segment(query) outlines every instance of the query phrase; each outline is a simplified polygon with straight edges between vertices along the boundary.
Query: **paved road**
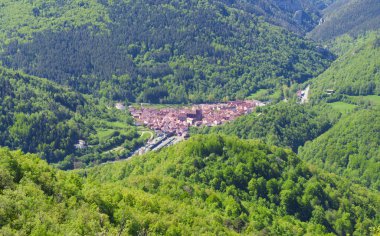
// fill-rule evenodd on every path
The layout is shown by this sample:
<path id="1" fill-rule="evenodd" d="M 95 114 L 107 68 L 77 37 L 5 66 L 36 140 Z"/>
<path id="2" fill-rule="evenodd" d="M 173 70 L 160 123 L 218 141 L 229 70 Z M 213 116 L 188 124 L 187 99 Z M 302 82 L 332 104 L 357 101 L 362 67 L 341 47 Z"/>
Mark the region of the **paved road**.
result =
<path id="1" fill-rule="evenodd" d="M 158 151 L 163 148 L 166 147 L 173 145 L 185 139 L 182 139 L 184 138 L 178 136 L 174 136 L 170 137 L 164 136 L 165 137 L 157 138 L 149 142 L 143 146 L 127 157 L 122 159 L 110 161 L 109 161 L 99 164 L 102 165 L 117 162 L 130 160 L 132 157 L 152 151 Z M 152 150 L 152 145 L 153 143 L 155 147 Z M 118 146 L 116 149 L 119 148 Z"/>

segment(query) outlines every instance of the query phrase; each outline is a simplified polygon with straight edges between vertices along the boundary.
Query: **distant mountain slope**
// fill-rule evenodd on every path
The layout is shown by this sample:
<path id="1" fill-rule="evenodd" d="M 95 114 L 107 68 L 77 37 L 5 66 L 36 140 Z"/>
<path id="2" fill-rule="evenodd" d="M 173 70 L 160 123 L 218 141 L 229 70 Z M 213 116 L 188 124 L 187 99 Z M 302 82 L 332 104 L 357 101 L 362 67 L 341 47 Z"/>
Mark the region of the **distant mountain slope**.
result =
<path id="1" fill-rule="evenodd" d="M 34 235 L 59 234 L 71 234 L 94 235 L 98 234 L 123 235 L 139 235 L 143 234 L 162 235 L 188 235 L 215 234 L 236 235 L 240 234 L 255 235 L 263 234 L 272 235 L 352 235 L 368 235 L 371 227 L 378 225 L 379 195 L 336 176 L 310 169 L 289 150 L 266 145 L 261 142 L 214 135 L 194 137 L 185 142 L 157 153 L 136 157 L 129 161 L 105 165 L 79 171 L 82 175 L 87 177 L 80 178 L 75 172 L 64 172 L 56 170 L 34 156 L 0 149 L 0 222 L 0 234 L 30 234 Z"/>
<path id="2" fill-rule="evenodd" d="M 219 1 L 118 1 L 99 1 L 92 9 L 92 4 L 82 6 L 93 14 L 96 9 L 107 9 L 108 17 L 97 16 L 94 22 L 70 24 L 66 27 L 50 27 L 48 19 L 44 20 L 46 27 L 31 36 L 32 40 L 26 41 L 22 38 L 6 45 L 1 59 L 6 66 L 21 69 L 28 73 L 49 79 L 71 87 L 78 91 L 108 98 L 134 101 L 183 103 L 242 98 L 262 88 L 275 88 L 281 84 L 296 82 L 301 83 L 322 72 L 330 63 L 332 55 L 316 45 L 285 30 L 267 23 L 267 19 L 247 10 L 242 2 L 231 3 Z M 286 4 L 277 2 L 276 6 L 288 9 Z M 26 24 L 25 29 L 28 33 L 33 25 Z M 44 13 L 45 9 L 41 4 L 40 11 Z M 99 24 L 98 19 L 104 19 L 105 22 Z M 38 19 L 44 16 L 41 12 L 41 16 L 32 16 Z M 74 22 L 81 21 L 73 17 Z M 298 0 L 296 5 L 303 5 Z M 55 19 L 54 13 L 50 19 Z"/>
<path id="3" fill-rule="evenodd" d="M 316 139 L 306 144 L 299 152 L 300 157 L 328 171 L 347 177 L 351 180 L 380 191 L 380 118 L 380 112 L 375 110 L 362 110 L 351 114 L 344 118 L 331 129 Z"/>
<path id="4" fill-rule="evenodd" d="M 318 23 L 321 16 L 321 11 L 331 4 L 335 0 L 268 0 L 246 1 L 237 1 L 232 1 L 231 7 L 232 6 L 265 18 L 269 22 L 283 27 L 298 34 L 303 34 L 313 29 Z"/>
<path id="5" fill-rule="evenodd" d="M 123 0 L 112 1 L 98 0 L 88 0 L 84 2 L 79 0 L 69 1 L 52 1 L 34 0 L 33 2 L 12 0 L 4 0 L 1 2 L 0 15 L 3 20 L 0 24 L 0 45 L 6 44 L 17 39 L 27 41 L 33 38 L 33 33 L 49 30 L 58 31 L 88 24 L 92 24 L 99 28 L 106 29 L 107 25 L 111 22 L 110 16 L 109 7 L 118 2 L 123 2 Z M 207 4 L 231 7 L 263 17 L 274 24 L 279 25 L 300 34 L 310 30 L 319 22 L 320 12 L 335 0 L 260 0 L 256 1 L 234 0 L 210 0 L 205 2 Z M 149 5 L 158 5 L 165 4 L 175 7 L 179 7 L 184 4 L 191 6 L 198 5 L 194 2 L 161 0 L 153 2 L 145 2 Z"/>
<path id="6" fill-rule="evenodd" d="M 107 122 L 111 120 L 118 120 L 118 111 L 111 111 L 104 106 L 99 104 L 90 97 L 86 97 L 67 88 L 55 84 L 47 80 L 27 75 L 0 67 L 0 146 L 7 146 L 13 149 L 20 149 L 25 152 L 38 153 L 40 157 L 46 160 L 50 163 L 56 163 L 61 162 L 63 168 L 73 168 L 74 161 L 88 163 L 95 160 L 100 161 L 101 157 L 97 153 L 96 149 L 90 151 L 91 157 L 84 155 L 88 152 L 80 152 L 76 150 L 74 145 L 81 139 L 88 141 L 97 133 L 96 128 L 100 126 L 99 122 Z M 134 139 L 137 135 L 135 128 L 131 127 L 132 120 L 129 116 L 129 120 L 123 119 L 126 127 L 129 127 L 130 134 L 117 142 L 127 139 Z M 108 127 L 105 123 L 100 125 L 104 127 Z M 111 143 L 111 136 L 107 143 Z M 119 127 L 119 133 L 123 132 Z M 123 117 L 128 117 L 125 113 Z M 116 157 L 107 157 L 111 159 Z"/>
<path id="7" fill-rule="evenodd" d="M 323 19 L 320 25 L 319 25 L 309 33 L 309 37 L 319 41 L 322 40 L 330 40 L 344 34 L 349 34 L 355 36 L 370 30 L 375 30 L 380 28 L 380 2 L 377 0 L 338 0 L 325 9 L 323 13 Z"/>
<path id="8" fill-rule="evenodd" d="M 361 39 L 358 42 L 354 47 L 336 60 L 332 64 L 326 71 L 311 81 L 311 93 L 314 98 L 329 97 L 326 93 L 326 90 L 334 90 L 336 94 L 357 95 L 380 95 L 380 38 L 379 33 L 372 33 Z"/>
<path id="9" fill-rule="evenodd" d="M 82 1 L 78 0 L 68 1 L 59 0 L 55 1 L 51 0 L 36 0 L 30 1 L 8 0 L 2 0 L 0 4 L 0 18 L 2 19 L 0 22 L 0 48 L 5 45 L 16 40 L 24 42 L 29 41 L 33 38 L 33 33 L 49 30 L 58 31 L 91 23 L 93 25 L 97 27 L 104 28 L 109 20 L 106 8 L 96 0 L 90 0 Z"/>
<path id="10" fill-rule="evenodd" d="M 0 132 L 0 145 L 5 145 L 14 148 L 19 148 L 26 152 L 42 152 L 44 158 L 51 162 L 57 159 L 61 159 L 74 151 L 74 144 L 76 144 L 85 131 L 83 122 L 74 120 L 74 115 L 79 107 L 85 106 L 87 102 L 81 95 L 55 85 L 48 81 L 24 75 L 17 72 L 13 72 L 0 68 L 0 81 L 1 85 L 0 98 L 1 125 Z"/>

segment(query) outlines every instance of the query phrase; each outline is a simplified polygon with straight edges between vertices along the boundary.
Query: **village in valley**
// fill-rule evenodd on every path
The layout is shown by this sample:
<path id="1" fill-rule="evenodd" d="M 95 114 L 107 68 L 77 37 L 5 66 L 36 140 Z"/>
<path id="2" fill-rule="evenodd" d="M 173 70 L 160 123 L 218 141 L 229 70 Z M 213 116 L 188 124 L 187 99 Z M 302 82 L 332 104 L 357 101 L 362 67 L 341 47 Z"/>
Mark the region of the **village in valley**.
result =
<path id="1" fill-rule="evenodd" d="M 184 137 L 188 137 L 188 130 L 190 126 L 216 126 L 227 122 L 233 120 L 238 117 L 252 112 L 255 107 L 264 105 L 262 102 L 254 100 L 246 100 L 242 101 L 233 101 L 224 103 L 208 104 L 200 104 L 189 107 L 175 108 L 161 108 L 163 109 L 144 107 L 136 108 L 132 106 L 128 107 L 131 114 L 136 120 L 138 125 L 144 125 L 155 131 L 160 131 L 166 134 L 175 135 Z"/>
<path id="2" fill-rule="evenodd" d="M 139 104 L 135 104 L 128 107 L 129 112 L 135 120 L 135 124 L 141 127 L 143 133 L 151 133 L 150 137 L 144 146 L 130 153 L 131 156 L 144 154 L 149 151 L 157 151 L 164 147 L 170 146 L 183 140 L 189 137 L 189 127 L 212 126 L 217 126 L 233 120 L 239 117 L 254 111 L 256 107 L 264 106 L 266 104 L 257 100 L 240 100 L 238 101 L 231 101 L 222 103 L 202 104 L 196 104 L 189 106 L 163 105 Z M 79 140 L 79 143 L 74 146 L 78 149 L 83 149 L 87 146 L 84 140 Z M 123 103 L 119 102 L 115 104 L 115 108 L 119 110 L 127 110 L 127 108 Z M 148 128 L 151 130 L 144 130 Z"/>
<path id="3" fill-rule="evenodd" d="M 134 154 L 142 154 L 151 150 L 158 150 L 163 147 L 169 146 L 187 138 L 189 135 L 189 128 L 192 126 L 213 126 L 220 125 L 233 120 L 243 115 L 251 113 L 256 107 L 266 105 L 258 100 L 244 100 L 242 101 L 232 101 L 224 103 L 206 104 L 199 104 L 190 106 L 178 107 L 155 108 L 155 107 L 141 105 L 137 107 L 135 106 L 129 106 L 129 111 L 136 121 L 136 125 L 141 126 L 145 126 L 155 131 L 157 137 L 148 141 L 146 145 L 135 152 Z"/>

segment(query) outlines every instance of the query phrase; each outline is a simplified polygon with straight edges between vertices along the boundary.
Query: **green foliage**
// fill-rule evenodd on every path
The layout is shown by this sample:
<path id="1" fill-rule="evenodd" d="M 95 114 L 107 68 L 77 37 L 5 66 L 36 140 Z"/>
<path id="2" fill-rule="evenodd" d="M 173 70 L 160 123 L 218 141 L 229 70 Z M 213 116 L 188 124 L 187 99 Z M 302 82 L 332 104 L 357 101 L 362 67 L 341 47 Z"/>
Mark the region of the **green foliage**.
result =
<path id="1" fill-rule="evenodd" d="M 329 100 L 333 99 L 341 94 L 358 96 L 359 95 L 380 95 L 380 47 L 376 45 L 379 40 L 379 33 L 371 33 L 364 37 L 357 39 L 357 43 L 351 49 L 341 56 L 323 73 L 316 78 L 312 80 L 311 92 L 313 98 L 317 100 L 322 99 Z M 325 94 L 327 90 L 334 90 L 334 95 Z"/>
<path id="2" fill-rule="evenodd" d="M 377 0 L 363 0 L 359 1 L 353 0 L 337 0 L 325 9 L 322 17 L 323 21 L 309 33 L 309 37 L 310 37 L 316 40 L 330 40 L 344 34 L 348 34 L 354 36 L 364 33 L 367 31 L 379 29 L 380 13 L 380 6 Z"/>
<path id="3" fill-rule="evenodd" d="M 105 232 L 103 228 L 110 227 L 108 216 L 100 212 L 95 205 L 91 205 L 84 197 L 81 192 L 83 188 L 83 180 L 76 174 L 59 171 L 51 167 L 44 161 L 34 155 L 22 155 L 21 152 L 11 152 L 3 147 L 0 151 L 1 184 L 0 189 L 0 235 L 54 235 L 67 233 L 69 232 L 84 235 L 92 235 L 96 233 Z"/>
<path id="4" fill-rule="evenodd" d="M 85 97 L 64 87 L 58 86 L 46 80 L 25 75 L 21 73 L 0 68 L 0 145 L 10 147 L 14 149 L 20 149 L 25 152 L 37 153 L 50 163 L 60 163 L 61 168 L 73 168 L 74 162 L 88 164 L 94 161 L 104 161 L 105 157 L 109 160 L 128 155 L 129 152 L 141 144 L 136 128 L 132 127 L 133 119 L 124 112 L 108 108 L 90 97 Z M 81 139 L 85 140 L 93 146 L 85 150 L 76 150 L 74 145 Z M 111 137 L 99 140 L 96 138 L 101 129 L 107 129 L 115 134 Z M 124 144 L 124 152 L 116 155 L 112 153 L 106 154 L 101 153 Z M 116 122 L 123 123 L 122 127 Z"/>
<path id="5" fill-rule="evenodd" d="M 311 142 L 307 142 L 303 148 L 299 150 L 300 157 L 326 170 L 348 178 L 353 181 L 380 191 L 380 177 L 378 173 L 380 173 L 380 137 L 379 133 L 380 127 L 380 120 L 378 119 L 380 112 L 375 110 L 361 110 L 352 113 L 341 119 L 335 126 L 325 133 Z"/>
<path id="6" fill-rule="evenodd" d="M 120 100 L 177 103 L 212 101 L 227 99 L 241 99 L 261 89 L 276 89 L 291 83 L 301 83 L 321 73 L 330 63 L 332 56 L 328 51 L 319 48 L 313 43 L 268 23 L 257 15 L 255 7 L 260 4 L 265 10 L 276 9 L 283 11 L 288 10 L 273 0 L 273 4 L 236 2 L 236 4 L 223 3 L 219 1 L 156 1 L 152 4 L 141 1 L 118 1 L 108 1 L 90 2 L 88 8 L 91 13 L 88 20 L 65 27 L 48 27 L 35 33 L 29 41 L 18 39 L 4 45 L 4 52 L 1 57 L 3 65 L 23 70 L 27 73 L 52 80 L 73 88 L 77 91 L 115 100 Z M 65 7 L 74 8 L 78 2 L 65 3 Z M 98 18 L 108 22 L 105 29 L 100 25 L 105 25 Z M 294 13 L 290 12 L 283 15 L 288 19 Z M 56 4 L 51 4 L 51 9 L 56 9 Z M 27 24 L 26 28 L 32 28 L 33 20 L 31 25 Z M 295 8 L 305 5 L 298 3 Z M 108 15 L 103 17 L 104 9 Z M 79 22 L 74 16 L 72 21 Z M 95 13 L 99 8 L 99 16 Z"/>
<path id="7" fill-rule="evenodd" d="M 354 96 L 350 97 L 350 100 L 356 104 L 362 105 L 366 107 L 370 107 L 373 109 L 380 109 L 380 96 L 373 95 L 370 95 L 366 96 Z"/>
<path id="8" fill-rule="evenodd" d="M 317 235 L 340 234 L 366 235 L 378 225 L 379 195 L 333 175 L 308 168 L 304 163 L 289 150 L 266 145 L 260 141 L 246 140 L 215 135 L 194 137 L 183 143 L 161 151 L 134 158 L 129 161 L 110 164 L 73 172 L 64 172 L 51 167 L 34 155 L 23 155 L 19 152 L 11 152 L 6 149 L 0 149 L 0 234 L 30 234 L 34 235 L 49 234 L 57 235 L 70 233 L 83 235 L 108 234 L 114 235 L 161 234 L 175 235 L 192 234 L 224 234 L 233 235 L 238 233 L 254 235 L 264 233 L 271 235 Z"/>
<path id="9" fill-rule="evenodd" d="M 334 103 L 329 103 L 330 106 L 335 110 L 343 114 L 349 113 L 350 112 L 356 108 L 356 107 L 358 107 L 353 104 L 351 104 L 343 102 L 332 102 Z"/>
<path id="10" fill-rule="evenodd" d="M 357 215 L 368 214 L 365 218 L 371 218 L 378 204 L 378 198 L 363 189 L 356 191 L 357 186 L 350 187 L 348 183 L 326 174 L 309 170 L 293 153 L 288 150 L 268 146 L 258 141 L 245 141 L 235 138 L 212 135 L 207 136 L 197 136 L 177 146 L 164 150 L 158 154 L 154 153 L 141 157 L 134 158 L 131 162 L 121 163 L 98 167 L 86 172 L 90 184 L 110 184 L 115 187 L 121 185 L 149 193 L 158 198 L 168 198 L 171 203 L 165 207 L 155 210 L 150 207 L 141 209 L 134 218 L 142 218 L 150 212 L 162 211 L 168 207 L 179 209 L 176 205 L 181 204 L 192 206 L 193 210 L 188 209 L 185 215 L 181 210 L 172 212 L 174 218 L 187 222 L 185 228 L 209 230 L 220 233 L 226 227 L 238 232 L 249 234 L 256 234 L 261 231 L 290 233 L 296 231 L 300 234 L 319 232 L 313 229 L 319 229 L 321 234 L 341 230 L 348 230 L 337 220 L 343 218 L 345 213 L 355 209 Z M 210 215 L 218 215 L 220 219 L 211 223 L 212 227 L 205 225 L 198 213 L 198 206 Z M 373 197 L 373 207 L 366 202 L 360 202 L 360 195 Z M 351 224 L 359 226 L 362 219 L 351 217 Z M 265 210 L 270 212 L 270 220 L 266 219 Z M 165 221 L 157 218 L 155 222 L 160 222 L 165 226 Z M 328 214 L 334 214 L 334 218 L 328 218 Z M 312 219 L 321 223 L 310 223 Z M 353 233 L 355 229 L 351 228 L 349 233 Z M 347 199 L 358 199 L 353 202 Z M 152 228 L 149 224 L 146 230 Z M 348 205 L 343 205 L 346 200 Z M 371 220 L 375 226 L 375 221 Z M 256 180 L 256 184 L 252 184 Z"/>
<path id="11" fill-rule="evenodd" d="M 72 27 L 76 27 L 90 23 L 97 27 L 104 28 L 109 20 L 107 12 L 104 6 L 95 0 L 85 1 L 77 0 L 71 1 L 47 0 L 25 1 L 3 0 L 0 4 L 0 13 L 2 20 L 0 23 L 0 41 L 2 46 L 16 40 L 20 40 L 24 42 L 30 41 L 33 37 L 34 33 L 43 31 L 49 29 L 55 31 L 67 29 Z"/>
<path id="12" fill-rule="evenodd" d="M 207 127 L 192 130 L 193 133 L 220 133 L 236 135 L 242 138 L 256 138 L 263 139 L 265 142 L 273 145 L 289 147 L 295 151 L 307 141 L 312 140 L 329 129 L 336 121 L 339 117 L 339 113 L 334 113 L 332 109 L 326 105 L 322 105 L 313 107 L 308 105 L 301 105 L 293 103 L 282 103 L 258 108 L 255 113 L 242 117 L 232 122 L 222 126 L 209 128 Z"/>

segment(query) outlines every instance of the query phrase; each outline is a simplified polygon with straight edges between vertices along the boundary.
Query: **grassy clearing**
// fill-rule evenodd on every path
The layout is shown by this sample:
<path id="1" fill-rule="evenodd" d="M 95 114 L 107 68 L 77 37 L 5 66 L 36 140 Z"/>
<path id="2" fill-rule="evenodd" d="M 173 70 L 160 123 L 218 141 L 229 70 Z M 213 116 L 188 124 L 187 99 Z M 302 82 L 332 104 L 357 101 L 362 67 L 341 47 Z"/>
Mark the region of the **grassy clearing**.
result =
<path id="1" fill-rule="evenodd" d="M 259 100 L 264 97 L 269 95 L 269 90 L 267 89 L 261 89 L 256 92 L 247 97 L 247 99 L 254 99 Z"/>
<path id="2" fill-rule="evenodd" d="M 103 141 L 112 137 L 115 132 L 119 132 L 121 134 L 125 134 L 131 130 L 131 126 L 126 122 L 118 121 L 113 122 L 107 121 L 102 121 L 102 125 L 95 130 L 97 130 L 97 134 L 95 135 L 100 139 L 98 140 Z"/>
<path id="3" fill-rule="evenodd" d="M 265 89 L 261 89 L 256 92 L 257 93 L 252 94 L 245 99 L 252 99 L 256 100 L 265 101 L 273 100 L 277 101 L 281 100 L 282 95 L 282 91 L 280 90 L 273 90 Z"/>
<path id="4" fill-rule="evenodd" d="M 102 141 L 111 137 L 115 130 L 113 129 L 100 129 L 98 130 L 97 131 L 97 135 L 99 139 L 100 140 Z"/>
<path id="5" fill-rule="evenodd" d="M 118 129 L 130 129 L 130 125 L 128 123 L 119 121 L 115 122 L 112 122 L 107 121 L 103 122 L 105 123 L 107 127 Z"/>
<path id="6" fill-rule="evenodd" d="M 358 106 L 351 104 L 343 102 L 333 102 L 335 103 L 331 103 L 329 104 L 333 107 L 332 108 L 339 112 L 343 114 L 345 114 L 351 111 Z"/>
<path id="7" fill-rule="evenodd" d="M 154 136 L 153 131 L 146 131 L 142 133 L 141 134 L 140 138 L 143 140 L 149 140 L 152 136 L 152 134 L 154 139 Z"/>

